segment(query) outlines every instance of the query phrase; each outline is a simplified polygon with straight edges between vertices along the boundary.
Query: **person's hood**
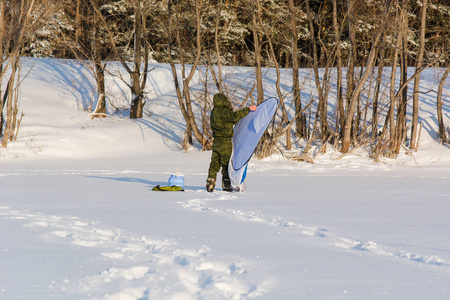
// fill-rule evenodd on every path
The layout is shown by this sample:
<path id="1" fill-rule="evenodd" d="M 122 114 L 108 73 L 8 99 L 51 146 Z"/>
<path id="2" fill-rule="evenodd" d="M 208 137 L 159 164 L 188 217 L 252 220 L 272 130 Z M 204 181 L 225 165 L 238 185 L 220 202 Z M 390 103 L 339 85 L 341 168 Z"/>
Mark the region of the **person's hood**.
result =
<path id="1" fill-rule="evenodd" d="M 229 108 L 230 106 L 230 105 L 226 96 L 220 93 L 218 93 L 214 95 L 213 100 L 214 107 L 225 107 Z"/>

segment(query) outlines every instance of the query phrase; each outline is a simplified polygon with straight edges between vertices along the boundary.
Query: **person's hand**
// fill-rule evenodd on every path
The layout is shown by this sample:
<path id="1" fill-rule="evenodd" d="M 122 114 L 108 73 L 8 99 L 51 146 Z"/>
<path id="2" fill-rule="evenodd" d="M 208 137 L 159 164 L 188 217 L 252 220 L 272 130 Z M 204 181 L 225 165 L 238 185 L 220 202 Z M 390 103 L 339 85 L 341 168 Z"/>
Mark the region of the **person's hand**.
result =
<path id="1" fill-rule="evenodd" d="M 253 105 L 248 108 L 252 111 L 256 111 L 256 107 L 257 109 L 256 105 Z"/>

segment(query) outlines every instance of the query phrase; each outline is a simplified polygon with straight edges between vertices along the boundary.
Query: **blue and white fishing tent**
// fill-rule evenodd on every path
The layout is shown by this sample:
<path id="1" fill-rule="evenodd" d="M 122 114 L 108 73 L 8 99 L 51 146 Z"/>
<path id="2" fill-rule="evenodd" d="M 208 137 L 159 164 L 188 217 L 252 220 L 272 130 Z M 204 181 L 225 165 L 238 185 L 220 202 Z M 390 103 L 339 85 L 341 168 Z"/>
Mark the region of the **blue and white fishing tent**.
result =
<path id="1" fill-rule="evenodd" d="M 275 114 L 278 106 L 278 100 L 275 98 L 270 98 L 258 105 L 256 111 L 250 113 L 236 124 L 234 128 L 233 145 L 232 155 L 229 164 L 229 176 L 233 187 L 242 190 L 243 184 L 246 177 L 248 163 L 258 143 Z"/>

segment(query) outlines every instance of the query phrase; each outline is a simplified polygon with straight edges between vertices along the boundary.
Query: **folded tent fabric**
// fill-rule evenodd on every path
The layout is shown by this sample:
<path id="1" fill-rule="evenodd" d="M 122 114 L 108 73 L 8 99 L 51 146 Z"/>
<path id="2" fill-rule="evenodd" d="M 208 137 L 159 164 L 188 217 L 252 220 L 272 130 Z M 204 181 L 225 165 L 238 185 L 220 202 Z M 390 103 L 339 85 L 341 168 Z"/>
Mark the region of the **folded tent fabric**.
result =
<path id="1" fill-rule="evenodd" d="M 156 191 L 184 191 L 184 189 L 182 187 L 174 185 L 170 186 L 163 186 L 157 185 L 151 190 Z"/>

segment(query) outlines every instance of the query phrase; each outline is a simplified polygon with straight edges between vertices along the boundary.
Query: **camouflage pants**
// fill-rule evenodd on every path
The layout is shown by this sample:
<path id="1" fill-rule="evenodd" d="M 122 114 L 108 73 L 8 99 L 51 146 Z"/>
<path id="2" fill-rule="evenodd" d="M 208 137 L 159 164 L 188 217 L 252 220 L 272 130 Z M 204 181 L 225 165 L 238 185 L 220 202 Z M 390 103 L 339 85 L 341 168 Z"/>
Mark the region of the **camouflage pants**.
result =
<path id="1" fill-rule="evenodd" d="M 229 179 L 228 170 L 228 164 L 231 156 L 232 150 L 232 143 L 231 138 L 215 138 L 213 143 L 211 161 L 208 173 L 208 178 L 212 178 L 216 179 L 217 174 L 222 167 L 222 179 Z"/>

